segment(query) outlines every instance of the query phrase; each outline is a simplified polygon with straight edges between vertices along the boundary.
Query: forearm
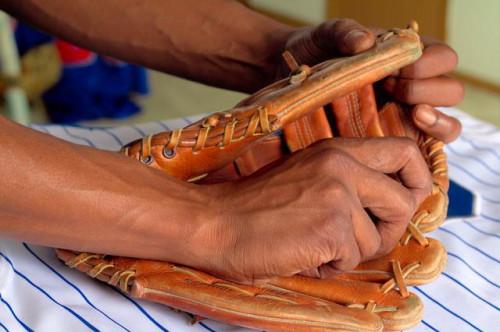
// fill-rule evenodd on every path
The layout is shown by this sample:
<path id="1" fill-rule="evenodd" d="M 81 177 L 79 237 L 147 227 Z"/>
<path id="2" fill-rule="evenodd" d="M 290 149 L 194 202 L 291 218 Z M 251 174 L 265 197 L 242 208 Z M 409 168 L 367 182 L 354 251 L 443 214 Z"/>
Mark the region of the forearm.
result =
<path id="1" fill-rule="evenodd" d="M 276 58 L 280 56 L 286 36 L 291 32 L 290 28 L 250 10 L 235 1 L 219 0 L 202 1 L 196 0 L 151 0 L 147 1 L 127 0 L 108 0 L 98 1 L 76 0 L 69 1 L 65 0 L 0 0 L 0 6 L 21 19 L 76 44 L 104 54 L 197 81 L 225 88 L 246 91 L 252 91 L 267 84 L 274 78 Z"/>
<path id="2" fill-rule="evenodd" d="M 204 218 L 210 218 L 206 211 L 210 204 L 204 191 L 192 185 L 178 181 L 158 171 L 145 167 L 138 162 L 117 154 L 74 145 L 18 125 L 0 117 L 0 138 L 1 144 L 0 173 L 2 177 L 0 192 L 0 236 L 43 245 L 85 251 L 160 259 L 195 265 L 194 257 L 199 251 L 193 247 L 194 236 L 201 227 L 198 211 L 204 211 Z"/>

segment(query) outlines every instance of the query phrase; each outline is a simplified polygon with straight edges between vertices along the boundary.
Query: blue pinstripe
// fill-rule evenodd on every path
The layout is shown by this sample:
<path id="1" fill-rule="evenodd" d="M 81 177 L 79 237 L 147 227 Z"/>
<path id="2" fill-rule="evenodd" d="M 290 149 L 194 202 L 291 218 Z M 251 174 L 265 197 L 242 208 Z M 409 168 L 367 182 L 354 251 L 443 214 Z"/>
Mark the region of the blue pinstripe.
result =
<path id="1" fill-rule="evenodd" d="M 470 145 L 475 149 L 481 151 L 486 151 L 492 153 L 496 158 L 500 159 L 500 155 L 497 151 L 492 148 L 488 147 L 482 147 L 478 145 L 471 140 L 463 136 L 460 136 L 461 139 Z"/>
<path id="2" fill-rule="evenodd" d="M 427 322 L 424 320 L 422 320 L 422 323 L 429 328 L 434 331 L 439 332 L 439 330 L 438 330 L 432 326 Z"/>
<path id="3" fill-rule="evenodd" d="M 167 332 L 169 332 L 168 329 L 163 326 L 157 321 L 141 306 L 135 301 L 122 292 L 115 288 L 110 288 L 112 289 L 123 297 L 130 302 L 150 321 L 155 325 L 162 331 Z"/>
<path id="4" fill-rule="evenodd" d="M 500 288 L 500 285 L 499 285 L 492 281 L 482 274 L 475 269 L 467 262 L 462 258 L 455 254 L 448 251 L 448 253 L 447 253 L 449 257 L 452 257 L 458 260 L 468 267 L 470 270 L 487 282 L 493 286 L 497 288 Z"/>
<path id="5" fill-rule="evenodd" d="M 0 326 L 5 332 L 9 332 L 8 328 L 2 323 L 0 321 Z"/>
<path id="6" fill-rule="evenodd" d="M 169 126 L 164 123 L 161 121 L 158 121 L 154 122 L 161 126 L 164 130 L 169 131 L 170 131 L 170 130 Z"/>
<path id="7" fill-rule="evenodd" d="M 486 215 L 482 213 L 479 215 L 487 220 L 495 222 L 500 222 L 500 219 L 497 219 L 493 217 Z"/>
<path id="8" fill-rule="evenodd" d="M 448 160 L 448 163 L 454 167 L 462 171 L 478 182 L 484 185 L 485 186 L 495 188 L 500 188 L 500 184 L 491 183 L 483 180 L 477 177 L 466 169 L 460 165 L 450 160 Z"/>
<path id="9" fill-rule="evenodd" d="M 17 316 L 13 309 L 7 301 L 2 297 L 1 292 L 0 294 L 0 300 L 8 309 L 14 318 L 26 331 L 31 332 L 34 330 L 32 329 Z"/>
<path id="10" fill-rule="evenodd" d="M 207 330 L 211 332 L 215 332 L 217 331 L 209 327 L 204 323 L 203 322 L 199 322 L 199 326 L 200 325 L 206 329 Z"/>
<path id="11" fill-rule="evenodd" d="M 104 132 L 110 136 L 113 137 L 116 142 L 121 146 L 125 145 L 124 144 L 120 138 L 114 133 L 113 134 L 112 129 L 106 128 L 104 128 L 100 130 L 103 132 Z"/>
<path id="12" fill-rule="evenodd" d="M 495 204 L 500 204 L 500 201 L 492 199 L 487 197 L 481 196 L 482 199 L 490 203 Z"/>
<path id="13" fill-rule="evenodd" d="M 87 145 L 95 148 L 96 147 L 94 143 L 90 140 L 88 138 L 84 137 L 74 134 L 69 131 L 68 127 L 63 126 L 61 127 L 66 134 L 71 137 L 74 138 L 78 139 L 87 143 Z"/>
<path id="14" fill-rule="evenodd" d="M 32 129 L 33 129 L 44 132 L 44 133 L 49 134 L 50 134 L 49 130 L 45 127 L 47 126 L 39 125 L 35 126 L 37 127 L 33 126 L 32 125 Z"/>
<path id="15" fill-rule="evenodd" d="M 9 264 L 14 272 L 20 277 L 27 282 L 33 287 L 43 294 L 53 302 L 62 308 L 76 318 L 83 324 L 87 326 L 90 330 L 94 331 L 98 331 L 98 329 L 73 310 L 70 308 L 62 304 L 56 300 L 49 294 L 39 286 L 37 285 L 27 277 L 16 269 L 15 268 L 11 260 L 4 254 L 0 251 L 0 256 L 4 258 Z"/>
<path id="16" fill-rule="evenodd" d="M 168 330 L 157 321 L 141 306 L 135 301 L 130 298 L 124 294 L 116 290 L 120 294 L 133 304 L 137 309 L 155 325 L 162 331 L 168 332 Z M 95 144 L 87 138 L 75 134 L 70 132 L 67 127 L 62 127 L 65 132 L 68 136 L 82 140 L 86 142 L 90 146 L 95 147 Z M 98 309 L 92 304 L 88 300 L 85 295 L 81 291 L 60 275 L 54 269 L 53 273 L 54 272 L 60 276 L 64 280 L 74 287 L 84 297 L 85 301 L 95 309 L 104 315 L 109 318 L 108 316 Z M 118 137 L 118 136 L 105 129 L 102 130 L 110 135 L 118 142 L 122 145 L 124 145 Z M 137 132 L 145 137 L 146 133 L 136 126 L 132 126 Z M 202 326 L 206 329 L 212 330 L 204 324 Z M 113 320 L 117 324 L 123 328 L 128 330 L 121 325 Z M 162 124 L 162 128 L 166 126 Z M 53 269 L 47 265 L 51 270 Z"/>
<path id="17" fill-rule="evenodd" d="M 204 329 L 209 331 L 212 332 L 217 332 L 214 329 L 210 328 L 207 324 L 200 320 L 199 320 L 195 323 L 197 324 L 204 328 Z M 191 317 L 191 319 L 195 320 L 195 315 L 191 314 L 192 313 L 188 313 L 186 314 Z"/>
<path id="18" fill-rule="evenodd" d="M 447 308 L 442 304 L 433 298 L 423 291 L 422 291 L 420 287 L 414 287 L 417 291 L 433 302 L 440 307 L 449 313 L 458 318 L 473 328 L 478 331 L 482 331 L 481 330 L 467 320 L 465 318 L 451 310 Z"/>
<path id="19" fill-rule="evenodd" d="M 145 136 L 147 135 L 144 131 L 137 126 L 135 125 L 130 126 L 137 131 L 140 135 L 144 137 Z"/>
<path id="20" fill-rule="evenodd" d="M 451 145 L 448 145 L 447 147 L 447 151 L 451 152 L 454 154 L 463 158 L 469 159 L 473 160 L 483 166 L 492 173 L 496 175 L 500 176 L 500 172 L 494 169 L 485 162 L 484 161 L 473 156 L 456 151 Z"/>
<path id="21" fill-rule="evenodd" d="M 496 262 L 496 263 L 500 263 L 500 261 L 499 260 L 480 249 L 476 247 L 464 240 L 459 236 L 457 234 L 442 227 L 438 228 L 438 230 L 439 231 L 441 231 L 447 233 L 451 235 L 470 248 L 475 250 L 483 255 L 488 258 Z"/>
<path id="22" fill-rule="evenodd" d="M 23 243 L 24 248 L 34 257 L 51 271 L 72 288 L 77 291 L 87 304 L 91 306 L 94 309 L 112 322 L 120 327 L 126 331 L 130 331 L 122 325 L 114 320 L 101 310 L 94 305 L 85 295 L 81 290 L 63 276 L 47 263 L 43 260 L 37 255 L 33 251 L 26 243 Z"/>
<path id="23" fill-rule="evenodd" d="M 500 310 L 497 306 L 483 298 L 469 288 L 459 281 L 445 272 L 442 273 L 442 274 L 450 279 L 466 290 L 471 294 L 478 299 L 482 301 L 486 304 L 490 306 L 498 311 L 500 311 Z"/>
<path id="24" fill-rule="evenodd" d="M 500 239 L 500 235 L 492 233 L 482 230 L 475 226 L 471 223 L 465 220 L 463 220 L 463 223 L 473 229 L 482 234 L 489 236 L 495 237 L 499 239 Z"/>

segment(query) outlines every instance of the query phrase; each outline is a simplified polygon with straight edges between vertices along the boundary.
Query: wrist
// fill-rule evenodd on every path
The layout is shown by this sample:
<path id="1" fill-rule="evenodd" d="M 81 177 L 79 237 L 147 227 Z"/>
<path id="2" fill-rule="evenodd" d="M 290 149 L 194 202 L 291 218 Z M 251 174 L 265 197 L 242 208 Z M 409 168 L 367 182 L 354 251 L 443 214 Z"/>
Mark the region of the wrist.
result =
<path id="1" fill-rule="evenodd" d="M 147 234 L 144 238 L 152 240 L 145 246 L 150 246 L 150 251 L 155 253 L 153 258 L 199 268 L 207 268 L 214 259 L 222 252 L 225 221 L 221 218 L 222 214 L 218 208 L 218 191 L 214 185 L 205 186 L 182 183 L 182 188 L 177 188 L 176 193 L 171 192 L 167 193 L 164 189 L 159 193 L 158 198 L 148 201 L 142 210 L 148 211 L 140 217 L 139 224 L 148 229 Z M 166 204 L 167 200 L 171 203 Z"/>
<path id="2" fill-rule="evenodd" d="M 232 265 L 234 250 L 238 241 L 241 237 L 241 230 L 239 218 L 235 217 L 238 208 L 234 203 L 235 187 L 233 183 L 218 184 L 197 186 L 198 192 L 196 192 L 204 197 L 202 206 L 196 208 L 192 222 L 188 240 L 184 242 L 189 253 L 190 266 L 198 268 L 205 271 L 209 271 L 217 275 L 224 275 L 231 269 Z"/>

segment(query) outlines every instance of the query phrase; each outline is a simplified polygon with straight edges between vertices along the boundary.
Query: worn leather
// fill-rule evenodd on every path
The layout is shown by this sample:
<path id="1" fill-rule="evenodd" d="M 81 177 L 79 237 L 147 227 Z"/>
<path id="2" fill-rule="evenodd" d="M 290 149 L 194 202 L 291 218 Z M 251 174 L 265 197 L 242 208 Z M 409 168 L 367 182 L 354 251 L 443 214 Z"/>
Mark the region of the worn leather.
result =
<path id="1" fill-rule="evenodd" d="M 328 61 L 313 67 L 302 66 L 295 68 L 289 78 L 277 82 L 242 101 L 232 110 L 211 115 L 185 128 L 145 137 L 124 146 L 122 153 L 181 179 L 201 184 L 237 180 L 264 169 L 287 154 L 300 150 L 319 140 L 337 137 L 361 137 L 406 136 L 416 140 L 432 173 L 435 184 L 433 193 L 422 203 L 401 240 L 390 254 L 359 265 L 355 270 L 344 272 L 329 281 L 298 276 L 272 279 L 268 282 L 252 287 L 228 282 L 189 268 L 168 263 L 57 250 L 58 257 L 72 267 L 120 288 L 135 297 L 162 303 L 197 315 L 251 328 L 284 331 L 362 331 L 401 330 L 415 325 L 421 320 L 423 307 L 418 297 L 407 290 L 407 286 L 431 282 L 443 271 L 447 254 L 440 242 L 425 237 L 423 233 L 438 227 L 446 215 L 448 182 L 446 161 L 442 143 L 418 131 L 407 117 L 404 106 L 390 100 L 378 100 L 372 84 L 398 69 L 415 61 L 422 54 L 420 41 L 415 31 L 395 29 L 379 37 L 374 48 L 357 56 Z"/>
<path id="2" fill-rule="evenodd" d="M 381 37 L 374 47 L 366 52 L 347 58 L 326 61 L 313 67 L 301 66 L 290 78 L 279 81 L 259 91 L 243 101 L 229 111 L 213 114 L 182 129 L 160 133 L 131 143 L 124 148 L 126 154 L 141 160 L 145 163 L 178 178 L 189 181 L 196 181 L 234 161 L 255 143 L 264 137 L 305 116 L 311 117 L 310 112 L 321 108 L 335 99 L 362 88 L 368 84 L 379 80 L 398 69 L 415 61 L 422 53 L 419 36 L 410 29 L 393 31 Z M 323 130 L 324 126 L 317 126 L 318 130 Z"/>
<path id="3" fill-rule="evenodd" d="M 235 284 L 192 269 L 163 262 L 77 253 L 70 251 L 58 249 L 56 254 L 68 265 L 119 288 L 135 297 L 165 304 L 201 316 L 246 327 L 274 331 L 381 331 L 383 327 L 382 322 L 376 314 L 363 310 L 348 307 L 318 298 L 268 285 L 260 287 Z"/>

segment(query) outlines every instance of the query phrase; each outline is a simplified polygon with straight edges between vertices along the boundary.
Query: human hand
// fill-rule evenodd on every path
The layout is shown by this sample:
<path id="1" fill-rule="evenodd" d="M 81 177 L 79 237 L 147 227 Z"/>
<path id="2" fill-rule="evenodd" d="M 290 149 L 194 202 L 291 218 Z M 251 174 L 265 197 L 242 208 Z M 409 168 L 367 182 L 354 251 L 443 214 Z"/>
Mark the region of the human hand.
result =
<path id="1" fill-rule="evenodd" d="M 461 124 L 456 118 L 446 115 L 433 107 L 440 106 L 454 106 L 464 98 L 464 86 L 457 80 L 446 75 L 455 69 L 458 61 L 457 53 L 448 46 L 434 39 L 427 37 L 422 37 L 424 47 L 423 54 L 419 60 L 393 74 L 381 82 L 382 89 L 392 95 L 395 99 L 414 106 L 412 110 L 412 117 L 417 127 L 429 134 L 445 142 L 450 142 L 457 138 L 461 130 Z M 325 22 L 317 26 L 298 29 L 289 35 L 284 48 L 290 51 L 299 64 L 314 65 L 327 59 L 360 53 L 372 47 L 377 34 L 382 33 L 383 29 L 369 29 L 351 19 L 333 19 Z M 283 61 L 277 67 L 277 77 L 283 77 L 289 72 Z"/>
<path id="2" fill-rule="evenodd" d="M 360 262 L 391 251 L 403 233 L 417 206 L 431 191 L 431 179 L 427 166 L 414 142 L 405 138 L 373 138 L 369 139 L 335 139 L 325 140 L 295 154 L 281 164 L 262 174 L 237 182 L 211 186 L 220 210 L 218 221 L 204 226 L 206 236 L 202 242 L 205 248 L 216 248 L 199 267 L 235 281 L 252 281 L 275 276 L 287 276 L 299 273 L 325 278 L 339 270 L 351 270 Z M 401 183 L 386 174 L 398 174 Z"/>

